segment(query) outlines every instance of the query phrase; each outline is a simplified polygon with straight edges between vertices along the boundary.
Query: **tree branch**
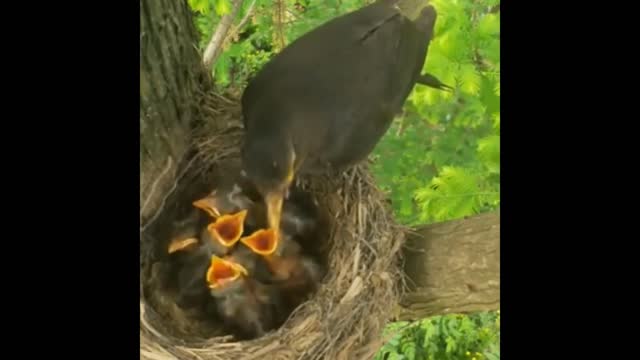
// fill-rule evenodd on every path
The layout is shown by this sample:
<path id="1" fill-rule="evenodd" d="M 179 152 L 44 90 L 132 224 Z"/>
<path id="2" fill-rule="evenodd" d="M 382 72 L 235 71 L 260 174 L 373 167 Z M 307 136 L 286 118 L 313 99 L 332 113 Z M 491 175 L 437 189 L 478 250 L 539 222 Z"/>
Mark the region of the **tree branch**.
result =
<path id="1" fill-rule="evenodd" d="M 410 290 L 400 302 L 397 315 L 398 320 L 413 320 L 448 313 L 466 313 L 499 309 L 500 298 L 500 215 L 497 211 L 464 219 L 430 225 L 419 228 L 416 233 L 408 234 L 407 246 L 404 255 L 404 270 L 408 277 Z"/>
<path id="2" fill-rule="evenodd" d="M 233 37 L 237 35 L 243 27 L 247 24 L 253 13 L 257 0 L 253 0 L 251 4 L 250 4 L 244 17 L 234 29 L 229 37 Z"/>
<path id="3" fill-rule="evenodd" d="M 223 44 L 229 30 L 242 4 L 243 0 L 233 0 L 232 11 L 222 17 L 212 37 L 205 50 L 203 57 L 203 63 L 206 69 L 210 70 L 212 65 L 221 53 Z"/>

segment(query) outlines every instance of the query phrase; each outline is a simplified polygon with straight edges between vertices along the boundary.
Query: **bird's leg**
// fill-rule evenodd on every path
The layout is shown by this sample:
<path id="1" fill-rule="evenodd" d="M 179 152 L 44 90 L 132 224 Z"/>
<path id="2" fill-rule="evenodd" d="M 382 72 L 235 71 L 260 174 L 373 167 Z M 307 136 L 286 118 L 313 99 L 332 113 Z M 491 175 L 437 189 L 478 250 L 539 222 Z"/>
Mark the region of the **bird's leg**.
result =
<path id="1" fill-rule="evenodd" d="M 452 91 L 453 89 L 452 87 L 447 85 L 443 83 L 437 78 L 433 75 L 427 73 L 423 75 L 419 75 L 416 81 L 416 83 L 430 87 L 440 90 L 447 91 Z"/>

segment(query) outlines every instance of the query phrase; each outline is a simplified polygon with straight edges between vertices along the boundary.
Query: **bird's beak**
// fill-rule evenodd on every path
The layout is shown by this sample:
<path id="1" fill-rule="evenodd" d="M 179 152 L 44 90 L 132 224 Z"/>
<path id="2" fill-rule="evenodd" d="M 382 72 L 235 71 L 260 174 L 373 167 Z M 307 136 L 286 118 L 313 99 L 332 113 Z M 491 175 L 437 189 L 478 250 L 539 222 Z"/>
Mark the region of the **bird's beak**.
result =
<path id="1" fill-rule="evenodd" d="M 248 211 L 246 209 L 234 214 L 220 216 L 215 222 L 208 225 L 207 229 L 220 243 L 226 247 L 232 247 L 241 237 L 244 230 L 244 224 Z"/>
<path id="2" fill-rule="evenodd" d="M 236 263 L 219 257 L 214 254 L 211 259 L 211 262 L 206 274 L 206 279 L 210 288 L 217 288 L 235 280 L 242 276 L 248 276 L 248 271 L 241 265 Z"/>
<path id="3" fill-rule="evenodd" d="M 264 199 L 267 209 L 268 227 L 274 230 L 276 237 L 279 237 L 280 219 L 281 221 L 282 210 L 284 199 L 288 195 L 289 189 L 293 181 L 297 168 L 295 161 L 296 157 L 295 153 L 292 149 L 291 159 L 285 179 L 277 188 L 269 191 L 264 195 Z"/>
<path id="4" fill-rule="evenodd" d="M 269 228 L 273 229 L 276 234 L 279 232 L 280 223 L 282 212 L 284 193 L 282 192 L 277 191 L 268 193 L 265 197 L 265 201 L 267 206 L 267 212 L 268 222 Z"/>
<path id="5" fill-rule="evenodd" d="M 206 197 L 195 201 L 191 204 L 197 208 L 203 210 L 213 217 L 216 218 L 222 216 L 217 208 L 214 194 L 211 194 Z"/>
<path id="6" fill-rule="evenodd" d="M 191 238 L 181 239 L 175 239 L 169 244 L 168 253 L 171 254 L 177 251 L 180 251 L 185 250 L 198 243 L 198 239 L 197 239 L 193 237 L 189 237 Z"/>
<path id="7" fill-rule="evenodd" d="M 265 200 L 267 208 L 267 214 L 269 227 L 275 231 L 275 235 L 278 236 L 279 232 L 284 197 L 288 194 L 289 187 L 293 181 L 295 170 L 295 165 L 292 161 L 290 165 L 289 170 L 284 182 L 284 186 L 279 189 L 268 192 L 265 197 Z"/>
<path id="8" fill-rule="evenodd" d="M 262 229 L 255 232 L 249 236 L 242 238 L 241 242 L 251 249 L 253 252 L 263 256 L 267 256 L 274 253 L 278 245 L 278 238 L 274 229 L 270 228 L 271 229 Z"/>

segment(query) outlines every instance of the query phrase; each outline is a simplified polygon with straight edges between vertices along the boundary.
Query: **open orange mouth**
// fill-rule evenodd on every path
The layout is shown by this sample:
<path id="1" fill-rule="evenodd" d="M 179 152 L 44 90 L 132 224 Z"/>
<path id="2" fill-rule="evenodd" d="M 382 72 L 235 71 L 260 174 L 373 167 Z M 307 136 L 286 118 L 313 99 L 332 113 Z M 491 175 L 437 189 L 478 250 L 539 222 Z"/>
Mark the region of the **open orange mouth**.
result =
<path id="1" fill-rule="evenodd" d="M 208 231 L 222 244 L 226 247 L 232 247 L 241 237 L 244 230 L 244 223 L 248 210 L 243 210 L 235 214 L 220 216 L 216 221 L 207 227 Z"/>
<path id="2" fill-rule="evenodd" d="M 241 276 L 247 276 L 248 272 L 242 265 L 236 263 L 219 257 L 213 254 L 211 262 L 206 274 L 206 279 L 210 288 L 217 288 L 231 282 L 236 280 Z"/>
<path id="3" fill-rule="evenodd" d="M 278 238 L 274 229 L 261 229 L 248 236 L 241 239 L 241 242 L 251 249 L 255 253 L 265 256 L 270 255 L 274 253 L 278 245 Z"/>

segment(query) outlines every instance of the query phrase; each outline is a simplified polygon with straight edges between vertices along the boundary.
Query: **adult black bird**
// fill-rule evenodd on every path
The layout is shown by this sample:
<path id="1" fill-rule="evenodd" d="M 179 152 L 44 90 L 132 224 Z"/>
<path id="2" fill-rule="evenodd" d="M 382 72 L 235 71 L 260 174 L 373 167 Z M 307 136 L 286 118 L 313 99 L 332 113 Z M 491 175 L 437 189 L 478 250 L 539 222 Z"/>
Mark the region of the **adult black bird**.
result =
<path id="1" fill-rule="evenodd" d="M 395 115 L 399 113 L 406 99 L 417 82 L 440 89 L 447 87 L 431 74 L 421 75 L 436 19 L 436 10 L 425 0 L 380 0 L 361 9 L 334 19 L 300 37 L 265 65 L 249 83 L 242 96 L 242 104 L 246 134 L 242 157 L 247 176 L 264 198 L 268 208 L 269 226 L 278 231 L 284 194 L 297 174 L 317 174 L 332 168 L 340 171 L 366 158 L 389 127 Z"/>

